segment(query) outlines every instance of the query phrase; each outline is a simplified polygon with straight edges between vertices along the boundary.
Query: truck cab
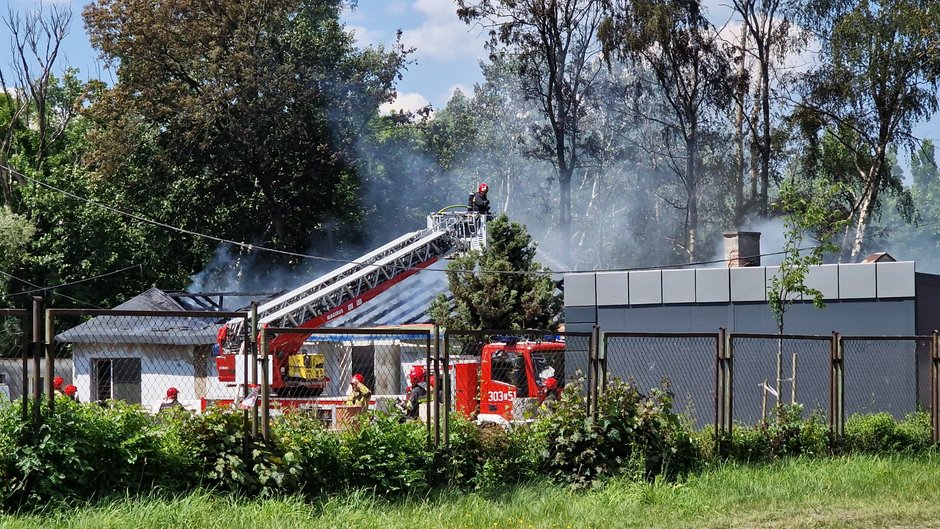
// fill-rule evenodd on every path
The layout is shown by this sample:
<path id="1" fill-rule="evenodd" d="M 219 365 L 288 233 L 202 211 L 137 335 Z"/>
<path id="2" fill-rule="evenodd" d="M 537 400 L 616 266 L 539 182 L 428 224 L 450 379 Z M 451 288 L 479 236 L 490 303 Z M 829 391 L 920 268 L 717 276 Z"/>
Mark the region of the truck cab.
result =
<path id="1" fill-rule="evenodd" d="M 564 342 L 552 341 L 522 341 L 506 340 L 485 345 L 481 353 L 480 418 L 484 420 L 497 416 L 505 420 L 512 420 L 513 400 L 524 398 L 536 398 L 540 400 L 544 397 L 545 381 L 552 376 L 562 386 L 565 379 L 564 372 Z"/>

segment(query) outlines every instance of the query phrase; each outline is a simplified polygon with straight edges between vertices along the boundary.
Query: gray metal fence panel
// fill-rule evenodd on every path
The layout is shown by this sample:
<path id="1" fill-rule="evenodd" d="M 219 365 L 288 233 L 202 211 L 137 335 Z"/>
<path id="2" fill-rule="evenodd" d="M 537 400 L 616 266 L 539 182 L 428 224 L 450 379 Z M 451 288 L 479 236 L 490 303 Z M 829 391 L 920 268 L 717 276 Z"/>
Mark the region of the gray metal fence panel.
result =
<path id="1" fill-rule="evenodd" d="M 674 410 L 678 413 L 688 415 L 700 427 L 715 422 L 715 377 L 718 334 L 684 334 L 604 333 L 607 379 L 617 378 L 626 381 L 633 381 L 641 393 L 648 394 L 651 388 L 663 387 L 664 381 L 674 398 Z"/>

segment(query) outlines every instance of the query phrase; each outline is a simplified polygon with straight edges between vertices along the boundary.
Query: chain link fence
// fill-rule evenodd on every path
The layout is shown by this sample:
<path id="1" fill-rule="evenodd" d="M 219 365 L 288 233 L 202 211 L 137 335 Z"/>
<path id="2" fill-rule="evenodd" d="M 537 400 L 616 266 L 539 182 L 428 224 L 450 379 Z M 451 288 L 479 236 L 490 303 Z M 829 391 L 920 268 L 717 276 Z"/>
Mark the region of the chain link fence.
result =
<path id="1" fill-rule="evenodd" d="M 422 421 L 431 426 L 436 415 L 431 403 L 439 400 L 438 373 L 430 363 L 433 331 L 426 328 L 388 328 L 374 329 L 332 328 L 326 329 L 268 328 L 263 330 L 260 369 L 267 367 L 261 378 L 262 394 L 261 409 L 276 413 L 286 408 L 293 408 L 316 415 L 327 428 L 338 430 L 346 428 L 357 415 L 371 411 L 402 414 L 404 418 Z M 264 420 L 265 424 L 271 419 L 267 415 Z"/>
<path id="2" fill-rule="evenodd" d="M 35 347 L 31 329 L 31 319 L 30 312 L 24 309 L 14 309 L 0 309 L 0 405 L 8 405 L 26 395 L 38 395 L 42 388 L 44 368 L 44 362 L 33 354 Z M 23 398 L 23 414 L 27 413 L 26 402 Z"/>
<path id="3" fill-rule="evenodd" d="M 450 414 L 460 414 L 469 419 L 501 423 L 527 419 L 540 412 L 545 400 L 576 384 L 589 412 L 611 378 L 633 382 L 643 394 L 660 386 L 672 394 L 675 412 L 687 416 L 698 429 L 714 424 L 717 434 L 735 424 L 752 425 L 764 422 L 775 404 L 800 403 L 810 413 L 822 415 L 839 435 L 847 415 L 887 411 L 897 418 L 919 409 L 930 409 L 933 422 L 938 423 L 940 355 L 935 335 L 887 337 L 701 333 L 572 333 L 548 331 L 449 331 L 439 335 L 437 328 L 329 329 L 267 328 L 260 333 L 250 325 L 250 314 L 237 312 L 48 309 L 44 321 L 23 309 L 0 309 L 0 400 L 47 397 L 54 404 L 54 391 L 71 391 L 80 402 L 106 404 L 117 399 L 155 412 L 172 400 L 197 413 L 215 405 L 244 410 L 253 434 L 265 436 L 271 415 L 291 406 L 315 414 L 327 428 L 340 429 L 354 416 L 368 409 L 404 414 L 427 425 L 429 440 L 436 446 L 447 442 Z M 243 347 L 231 351 L 218 346 L 220 328 L 234 320 L 240 320 Z"/>
<path id="4" fill-rule="evenodd" d="M 673 397 L 673 411 L 685 416 L 698 427 L 714 424 L 716 415 L 716 362 L 719 334 L 604 333 L 603 338 L 607 380 L 614 378 L 633 383 L 641 393 L 648 394 L 652 388 L 663 388 Z"/>
<path id="5" fill-rule="evenodd" d="M 49 309 L 46 314 L 46 338 L 47 358 L 52 360 L 56 377 L 52 388 L 55 393 L 67 394 L 78 401 L 106 405 L 113 400 L 137 405 L 156 414 L 163 406 L 178 405 L 192 411 L 202 411 L 207 401 L 227 396 L 227 385 L 220 381 L 219 369 L 222 365 L 216 345 L 218 332 L 227 318 L 245 317 L 244 313 L 224 312 Z"/>
<path id="6" fill-rule="evenodd" d="M 831 365 L 832 337 L 764 334 L 729 334 L 729 349 L 733 364 L 732 402 L 734 421 L 740 424 L 753 425 L 766 421 L 776 404 L 801 404 L 807 413 L 815 413 L 829 421 L 831 416 Z"/>
<path id="7" fill-rule="evenodd" d="M 919 409 L 927 409 L 930 405 L 930 369 L 932 337 L 842 336 L 840 340 L 844 373 L 844 406 L 846 415 L 886 412 L 899 419 Z"/>

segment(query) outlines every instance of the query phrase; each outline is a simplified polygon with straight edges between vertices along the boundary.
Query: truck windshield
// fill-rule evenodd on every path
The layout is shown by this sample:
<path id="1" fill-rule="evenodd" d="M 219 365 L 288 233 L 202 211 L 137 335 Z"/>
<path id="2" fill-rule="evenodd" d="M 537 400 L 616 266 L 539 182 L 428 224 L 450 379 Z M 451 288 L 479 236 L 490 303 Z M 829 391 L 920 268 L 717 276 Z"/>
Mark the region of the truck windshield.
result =
<path id="1" fill-rule="evenodd" d="M 528 387 L 526 383 L 526 377 L 523 357 L 518 353 L 502 350 L 493 353 L 491 358 L 492 368 L 492 372 L 491 377 L 493 381 L 501 382 L 512 385 L 516 387 L 518 397 L 524 397 L 528 396 Z"/>
<path id="2" fill-rule="evenodd" d="M 545 378 L 554 377 L 562 387 L 565 381 L 564 362 L 564 351 L 536 351 L 531 354 L 533 365 L 533 371 L 540 384 L 544 384 Z"/>

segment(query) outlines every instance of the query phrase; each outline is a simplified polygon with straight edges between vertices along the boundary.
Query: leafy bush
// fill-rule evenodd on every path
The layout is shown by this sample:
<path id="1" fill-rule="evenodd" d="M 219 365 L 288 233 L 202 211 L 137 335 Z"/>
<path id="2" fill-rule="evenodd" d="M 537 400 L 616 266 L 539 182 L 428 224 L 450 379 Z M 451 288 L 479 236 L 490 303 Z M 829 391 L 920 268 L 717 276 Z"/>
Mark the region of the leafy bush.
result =
<path id="1" fill-rule="evenodd" d="M 346 483 L 347 465 L 339 437 L 332 432 L 326 430 L 323 424 L 313 415 L 300 412 L 287 412 L 272 424 L 272 436 L 283 461 L 279 486 L 280 490 L 293 490 L 309 495 L 314 495 L 333 490 Z M 273 483 L 279 482 L 274 478 Z"/>
<path id="2" fill-rule="evenodd" d="M 775 406 L 769 422 L 752 427 L 736 425 L 729 438 L 723 440 L 723 455 L 732 460 L 747 462 L 755 462 L 768 461 L 790 456 L 816 456 L 828 454 L 830 450 L 831 440 L 828 424 L 819 413 L 813 413 L 804 419 L 804 407 L 800 404 Z"/>
<path id="3" fill-rule="evenodd" d="M 846 421 L 845 432 L 845 444 L 847 451 L 876 454 L 889 453 L 923 451 L 932 446 L 930 417 L 928 413 L 923 411 L 907 415 L 906 419 L 899 423 L 888 413 L 879 413 L 868 415 L 853 415 Z"/>
<path id="4" fill-rule="evenodd" d="M 1 473 L 3 477 L 2 492 L 4 504 L 8 507 L 80 498 L 85 499 L 129 491 L 148 490 L 159 482 L 164 469 L 161 456 L 159 436 L 148 415 L 137 406 L 115 403 L 110 407 L 81 405 L 61 397 L 52 411 L 46 401 L 41 403 L 44 420 L 38 427 L 22 419 L 20 405 L 0 409 L 1 441 L 4 451 Z"/>
<path id="5" fill-rule="evenodd" d="M 348 457 L 348 485 L 355 488 L 369 488 L 386 495 L 409 494 L 423 494 L 430 488 L 429 474 L 433 461 L 433 453 L 428 447 L 425 424 L 415 421 L 400 422 L 400 416 L 377 412 L 370 417 L 361 417 L 357 426 L 346 431 L 341 438 L 344 451 L 344 457 Z"/>
<path id="6" fill-rule="evenodd" d="M 666 390 L 654 389 L 648 397 L 640 393 L 634 385 L 614 379 L 600 396 L 596 420 L 587 414 L 580 391 L 580 386 L 576 384 L 568 385 L 554 411 L 541 421 L 546 437 L 547 447 L 544 455 L 549 472 L 554 478 L 577 487 L 585 486 L 614 475 L 628 473 L 647 479 L 657 475 L 681 473 L 689 469 L 699 457 L 695 443 L 680 419 L 672 410 L 672 398 Z"/>

